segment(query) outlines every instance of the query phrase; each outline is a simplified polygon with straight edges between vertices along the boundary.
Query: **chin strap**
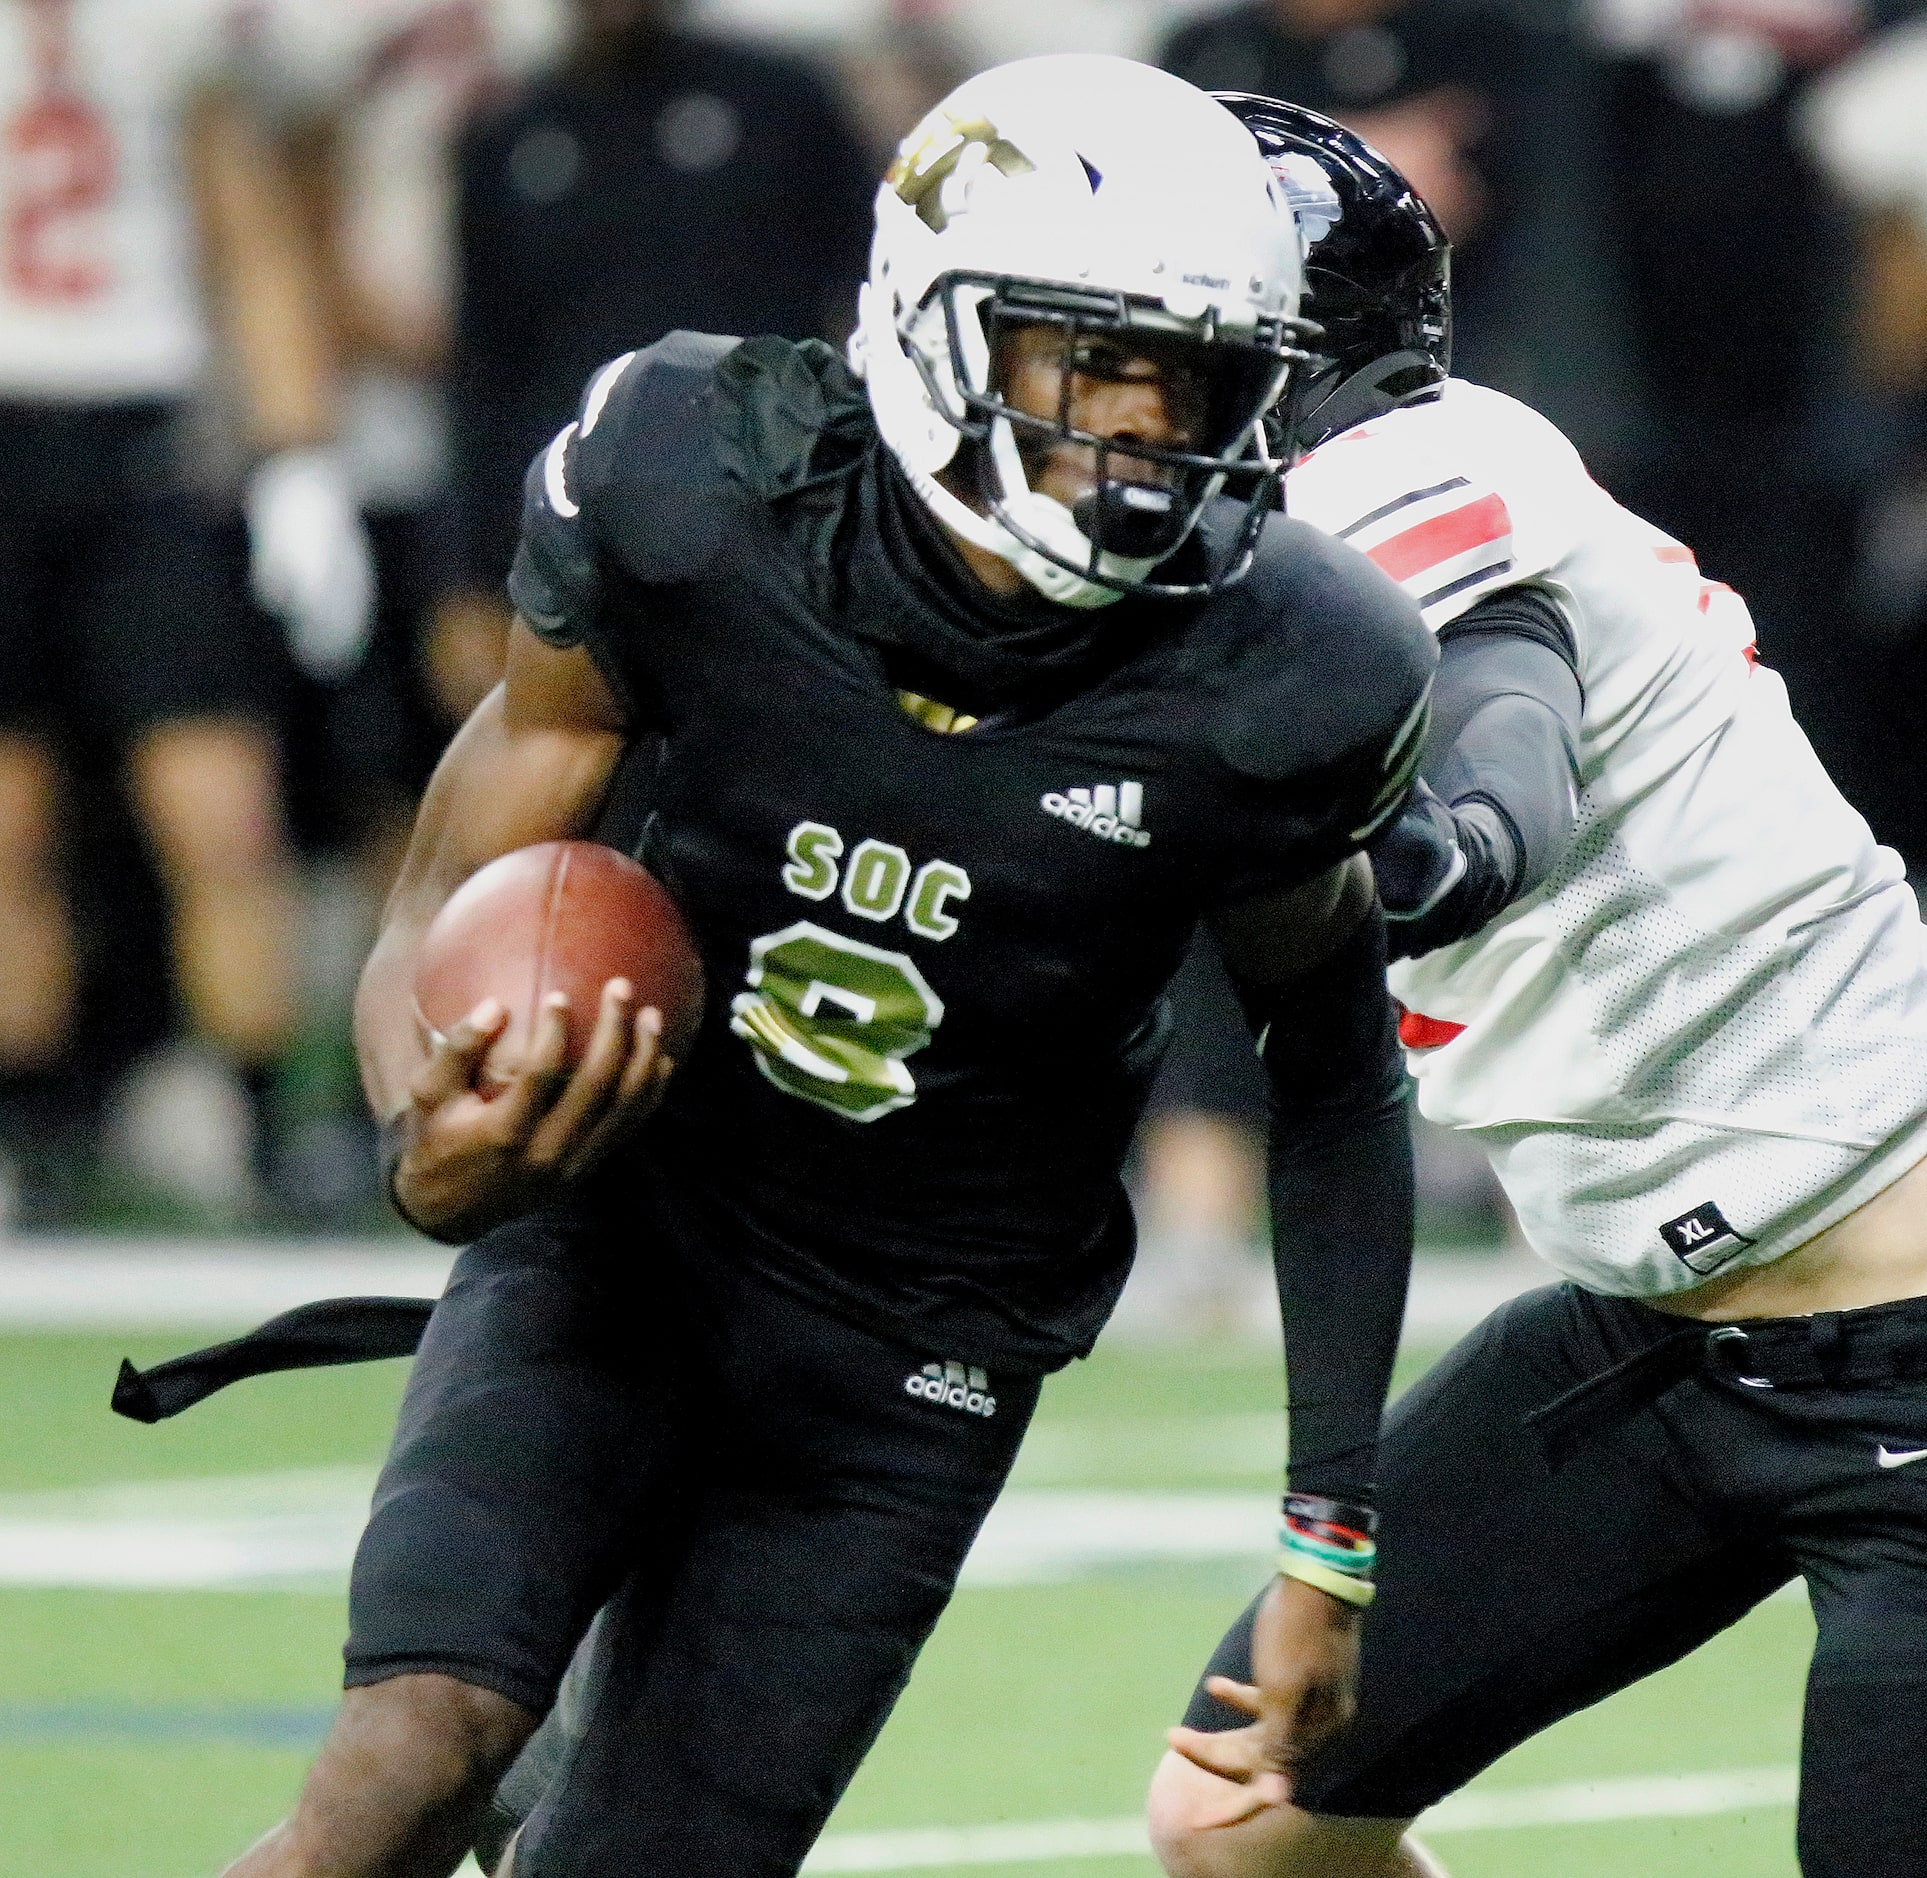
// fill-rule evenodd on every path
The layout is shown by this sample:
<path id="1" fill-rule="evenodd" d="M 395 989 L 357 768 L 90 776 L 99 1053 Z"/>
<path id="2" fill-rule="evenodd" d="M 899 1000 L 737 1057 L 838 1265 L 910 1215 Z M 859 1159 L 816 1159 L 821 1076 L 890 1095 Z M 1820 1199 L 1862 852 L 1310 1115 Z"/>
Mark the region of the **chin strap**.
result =
<path id="1" fill-rule="evenodd" d="M 1125 596 L 1120 590 L 1062 566 L 1033 548 L 999 518 L 976 511 L 911 460 L 900 454 L 898 460 L 913 488 L 936 519 L 961 538 L 1005 561 L 1051 602 L 1083 611 L 1109 606 Z M 1064 506 L 1025 487 L 1021 498 L 998 505 L 1006 514 L 1014 512 L 1019 527 L 1064 555 L 1090 552 L 1090 545 Z M 1131 578 L 1137 563 L 1126 563 L 1119 568 Z M 1115 558 L 1102 556 L 1100 565 Z"/>

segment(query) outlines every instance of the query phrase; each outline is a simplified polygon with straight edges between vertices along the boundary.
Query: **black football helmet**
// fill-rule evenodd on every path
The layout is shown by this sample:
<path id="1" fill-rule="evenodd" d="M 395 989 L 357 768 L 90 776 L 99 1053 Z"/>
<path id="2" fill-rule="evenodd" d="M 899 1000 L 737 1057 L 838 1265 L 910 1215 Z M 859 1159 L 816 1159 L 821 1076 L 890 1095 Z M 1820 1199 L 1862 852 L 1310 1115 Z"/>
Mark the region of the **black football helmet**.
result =
<path id="1" fill-rule="evenodd" d="M 1244 124 L 1261 148 L 1300 222 L 1306 241 L 1306 284 L 1300 314 L 1324 330 L 1316 365 L 1293 377 L 1293 389 L 1279 418 L 1281 453 L 1292 458 L 1371 416 L 1433 395 L 1449 373 L 1451 342 L 1450 243 L 1439 221 L 1401 173 L 1358 135 L 1311 109 L 1258 94 L 1220 91 L 1211 95 Z"/>

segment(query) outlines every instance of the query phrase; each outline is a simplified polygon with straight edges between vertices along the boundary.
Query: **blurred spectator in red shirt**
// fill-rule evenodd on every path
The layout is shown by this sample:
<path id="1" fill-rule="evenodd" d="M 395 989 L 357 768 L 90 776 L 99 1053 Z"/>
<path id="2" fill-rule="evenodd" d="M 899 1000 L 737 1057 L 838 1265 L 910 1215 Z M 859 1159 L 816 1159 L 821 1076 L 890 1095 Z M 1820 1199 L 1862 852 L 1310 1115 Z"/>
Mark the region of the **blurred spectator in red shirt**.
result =
<path id="1" fill-rule="evenodd" d="M 332 365 L 287 177 L 227 75 L 237 54 L 232 0 L 20 0 L 0 13 L 0 413 L 0 996 L 0 1150 L 28 1212 L 61 1218 L 60 1178 L 84 1160 L 88 1102 L 69 1140 L 60 1120 L 75 1086 L 77 1027 L 90 1007 L 122 1020 L 143 948 L 129 946 L 137 860 L 103 882 L 104 929 L 84 932 L 71 914 L 76 873 L 67 848 L 89 773 L 119 790 L 145 832 L 165 890 L 175 991 L 188 1028 L 227 1079 L 247 1136 L 236 1074 L 261 1095 L 298 1018 L 294 900 L 272 723 L 279 649 L 264 635 L 193 486 L 183 445 L 191 410 L 226 368 L 240 395 L 255 596 L 283 619 L 296 658 L 328 670 L 355 656 L 367 616 L 367 555 L 330 441 Z M 169 1154 L 158 1169 L 237 1209 L 249 1204 L 246 1156 Z M 89 1006 L 86 965 L 104 958 L 109 976 Z"/>

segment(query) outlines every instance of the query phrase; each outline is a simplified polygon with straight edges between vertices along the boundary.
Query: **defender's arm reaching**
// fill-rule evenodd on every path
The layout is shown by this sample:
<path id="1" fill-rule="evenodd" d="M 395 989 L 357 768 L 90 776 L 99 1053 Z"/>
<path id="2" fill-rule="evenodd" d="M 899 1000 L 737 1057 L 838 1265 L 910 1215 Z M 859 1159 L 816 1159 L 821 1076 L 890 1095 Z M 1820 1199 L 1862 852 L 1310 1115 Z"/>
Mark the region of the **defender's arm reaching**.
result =
<path id="1" fill-rule="evenodd" d="M 1420 765 L 1425 785 L 1371 849 L 1394 957 L 1413 957 L 1470 936 L 1545 880 L 1566 853 L 1576 826 L 1579 728 L 1583 696 L 1572 632 L 1554 600 L 1538 589 L 1520 586 L 1496 594 L 1443 628 L 1428 744 Z"/>

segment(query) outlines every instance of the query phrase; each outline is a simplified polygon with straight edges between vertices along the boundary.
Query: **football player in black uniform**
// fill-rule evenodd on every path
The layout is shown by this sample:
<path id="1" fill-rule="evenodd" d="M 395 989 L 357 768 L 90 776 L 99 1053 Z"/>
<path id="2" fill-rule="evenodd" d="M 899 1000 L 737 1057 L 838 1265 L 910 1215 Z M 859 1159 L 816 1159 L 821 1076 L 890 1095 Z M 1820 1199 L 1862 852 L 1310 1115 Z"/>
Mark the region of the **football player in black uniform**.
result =
<path id="1" fill-rule="evenodd" d="M 1210 921 L 1237 969 L 1275 1084 L 1273 1205 L 1292 1383 L 1290 1486 L 1331 1539 L 1267 1600 L 1267 1710 L 1282 1741 L 1315 1743 L 1347 1713 L 1369 1576 L 1372 1461 L 1410 1257 L 1410 1161 L 1380 917 L 1361 847 L 1401 804 L 1421 739 L 1435 651 L 1412 606 L 1359 555 L 1280 518 L 1263 423 L 1303 356 L 1297 235 L 1258 149 L 1228 112 L 1179 81 L 1118 59 L 1051 58 L 972 79 L 910 138 L 885 184 L 852 373 L 824 347 L 675 335 L 598 373 L 575 420 L 531 468 L 508 678 L 459 735 L 433 781 L 361 995 L 358 1030 L 369 1094 L 396 1133 L 396 1203 L 428 1233 L 470 1239 L 423 1342 L 354 1571 L 346 1701 L 293 1817 L 230 1869 L 247 1877 L 447 1874 L 599 1608 L 603 1647 L 581 1735 L 511 1854 L 519 1878 L 625 1871 L 779 1878 L 794 1873 L 901 1688 L 1011 1463 L 1045 1374 L 1088 1349 L 1122 1284 L 1132 1239 L 1118 1171 L 1161 1039 L 1162 991 L 1199 919 Z M 589 1055 L 569 1076 L 556 1011 L 508 1093 L 484 1103 L 474 1085 L 504 1014 L 485 1005 L 425 1053 L 410 1006 L 422 930 L 467 874 L 510 848 L 588 830 L 625 743 L 647 729 L 664 739 L 643 856 L 687 909 L 711 985 L 704 1029 L 671 1080 L 626 983 L 606 986 Z"/>

